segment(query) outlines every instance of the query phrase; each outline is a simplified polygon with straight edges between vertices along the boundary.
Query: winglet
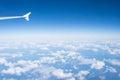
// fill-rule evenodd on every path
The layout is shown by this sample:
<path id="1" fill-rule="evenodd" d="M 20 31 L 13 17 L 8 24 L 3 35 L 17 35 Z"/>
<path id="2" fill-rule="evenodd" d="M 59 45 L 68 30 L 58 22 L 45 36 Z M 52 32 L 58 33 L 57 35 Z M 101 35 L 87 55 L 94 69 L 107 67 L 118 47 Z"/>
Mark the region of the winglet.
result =
<path id="1" fill-rule="evenodd" d="M 31 12 L 28 13 L 23 16 L 23 18 L 28 21 L 29 21 L 29 17 L 31 13 Z"/>

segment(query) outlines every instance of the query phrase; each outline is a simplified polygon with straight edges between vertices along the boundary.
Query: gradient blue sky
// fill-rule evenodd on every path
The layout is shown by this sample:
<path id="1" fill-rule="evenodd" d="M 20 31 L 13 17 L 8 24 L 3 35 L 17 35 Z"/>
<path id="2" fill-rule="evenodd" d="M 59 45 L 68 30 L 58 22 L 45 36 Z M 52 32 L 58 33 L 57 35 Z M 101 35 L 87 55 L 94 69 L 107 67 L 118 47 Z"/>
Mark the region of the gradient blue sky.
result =
<path id="1" fill-rule="evenodd" d="M 62 35 L 76 36 L 76 35 L 80 36 L 83 35 L 92 36 L 93 34 L 98 35 L 96 34 L 103 36 L 101 35 L 114 36 L 119 37 L 120 33 L 120 1 L 118 0 L 0 0 L 0 16 L 10 16 L 23 15 L 28 12 L 32 12 L 32 15 L 30 16 L 30 20 L 31 21 L 27 22 L 23 19 L 16 19 L 10 20 L 0 21 L 0 36 L 8 36 L 19 35 L 23 36 L 25 35 L 34 36 L 38 35 L 39 36 L 47 34 L 48 36 L 51 35 L 57 34 Z"/>

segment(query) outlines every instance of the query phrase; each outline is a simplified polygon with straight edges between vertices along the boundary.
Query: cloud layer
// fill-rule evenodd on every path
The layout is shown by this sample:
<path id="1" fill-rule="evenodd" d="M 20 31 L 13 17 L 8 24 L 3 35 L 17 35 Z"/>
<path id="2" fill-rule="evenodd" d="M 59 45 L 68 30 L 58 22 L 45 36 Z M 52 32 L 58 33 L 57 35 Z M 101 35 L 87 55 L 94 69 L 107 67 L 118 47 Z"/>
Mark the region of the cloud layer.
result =
<path id="1" fill-rule="evenodd" d="M 22 79 L 29 80 L 55 80 L 59 79 L 66 80 L 89 80 L 89 78 L 94 79 L 99 79 L 103 80 L 107 79 L 108 74 L 112 74 L 113 76 L 110 77 L 117 79 L 120 79 L 119 75 L 120 69 L 120 59 L 119 61 L 120 56 L 119 52 L 120 48 L 120 45 L 118 41 L 117 42 L 115 41 L 60 41 L 56 42 L 48 41 L 41 41 L 21 42 L 17 42 L 12 41 L 8 42 L 0 43 L 0 76 L 2 80 L 24 80 Z"/>

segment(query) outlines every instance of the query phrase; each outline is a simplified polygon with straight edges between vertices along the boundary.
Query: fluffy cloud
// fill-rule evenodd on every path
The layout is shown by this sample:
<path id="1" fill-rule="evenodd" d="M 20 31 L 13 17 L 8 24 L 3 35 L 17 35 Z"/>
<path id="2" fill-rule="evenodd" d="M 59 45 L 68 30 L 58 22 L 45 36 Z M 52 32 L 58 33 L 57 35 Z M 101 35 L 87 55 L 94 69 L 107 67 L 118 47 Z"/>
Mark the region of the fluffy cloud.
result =
<path id="1" fill-rule="evenodd" d="M 17 75 L 21 75 L 21 74 L 31 70 L 38 67 L 38 64 L 35 63 L 31 61 L 27 61 L 21 60 L 16 63 L 10 64 L 14 66 L 9 66 L 9 68 L 7 69 L 3 69 L 1 72 L 5 74 Z M 20 66 L 21 66 L 21 67 L 20 68 Z"/>
<path id="2" fill-rule="evenodd" d="M 79 76 L 79 80 L 86 80 L 86 78 L 85 78 L 87 74 L 88 76 L 89 72 L 90 71 L 80 71 L 77 75 L 78 78 Z"/>
<path id="3" fill-rule="evenodd" d="M 8 78 L 10 79 L 6 78 L 1 79 L 4 80 L 18 80 L 14 78 Z"/>
<path id="4" fill-rule="evenodd" d="M 50 77 L 54 77 L 59 79 L 68 80 L 74 80 L 79 78 L 79 80 L 85 80 L 87 76 L 89 79 L 90 77 L 90 72 L 92 72 L 94 76 L 92 76 L 93 79 L 96 75 L 94 74 L 94 70 L 91 69 L 96 69 L 95 71 L 105 68 L 107 72 L 116 73 L 117 73 L 117 69 L 115 66 L 114 68 L 109 66 L 110 67 L 104 67 L 108 65 L 104 63 L 107 62 L 111 64 L 116 66 L 120 66 L 120 61 L 116 59 L 109 59 L 104 61 L 102 60 L 97 59 L 98 56 L 95 54 L 90 55 L 92 56 L 87 56 L 88 53 L 85 52 L 87 52 L 98 53 L 98 55 L 100 50 L 101 50 L 100 59 L 103 55 L 107 56 L 111 56 L 110 54 L 119 54 L 119 47 L 120 45 L 117 45 L 117 43 L 107 43 L 103 41 L 103 42 L 88 41 L 86 42 L 75 41 L 71 42 L 68 41 L 64 42 L 65 41 L 58 43 L 60 42 L 42 42 L 38 41 L 40 42 L 31 42 L 21 43 L 15 44 L 11 46 L 12 43 L 7 44 L 0 47 L 0 50 L 4 50 L 2 51 L 8 54 L 0 54 L 0 57 L 4 57 L 5 58 L 0 58 L 0 65 L 5 67 L 0 70 L 1 75 L 6 76 L 6 74 L 12 76 L 16 75 L 18 76 L 24 74 L 28 77 L 32 76 L 31 79 L 32 80 L 48 80 L 52 78 Z M 12 51 L 14 49 L 19 49 L 15 51 L 19 51 L 23 50 L 23 53 L 19 53 L 15 54 L 14 53 L 10 54 L 7 53 L 10 53 L 6 50 L 9 49 Z M 80 71 L 84 65 L 89 69 L 89 71 L 85 70 L 82 70 Z M 98 77 L 102 80 L 103 80 L 106 78 L 102 76 L 103 77 Z M 74 74 L 74 69 L 77 72 L 75 73 Z M 108 54 L 105 53 L 108 52 L 110 53 Z M 26 53 L 30 53 L 30 55 L 28 54 Z M 86 53 L 85 55 L 84 57 L 84 53 Z M 107 74 L 106 72 L 105 76 Z M 29 75 L 26 74 L 28 73 Z M 103 54 L 102 52 L 103 50 Z"/>
<path id="5" fill-rule="evenodd" d="M 3 58 L 0 58 L 0 64 L 4 64 L 7 63 L 7 60 Z"/>
<path id="6" fill-rule="evenodd" d="M 57 69 L 55 70 L 51 73 L 59 79 L 71 78 L 72 77 L 72 73 L 63 73 L 65 72 L 61 69 Z"/>
<path id="7" fill-rule="evenodd" d="M 6 70 L 2 70 L 1 72 L 5 74 L 9 74 L 13 75 L 13 74 L 17 75 L 21 75 L 21 74 L 23 71 L 24 70 L 20 67 L 12 67 Z"/>
<path id="8" fill-rule="evenodd" d="M 102 69 L 105 65 L 106 64 L 102 61 L 96 60 L 94 57 L 93 59 L 85 58 L 81 56 L 79 56 L 78 59 L 80 62 L 80 64 L 85 64 L 86 65 L 91 64 L 90 68 L 91 66 L 92 70 L 93 68 L 96 69 Z"/>
<path id="9" fill-rule="evenodd" d="M 23 54 L 18 52 L 19 53 L 2 53 L 1 52 L 0 57 L 13 57 L 11 58 L 22 57 L 23 55 Z"/>
<path id="10" fill-rule="evenodd" d="M 100 80 L 106 80 L 105 76 L 99 76 Z"/>
<path id="11" fill-rule="evenodd" d="M 72 51 L 71 50 L 68 54 L 68 56 L 70 56 L 71 57 L 76 55 L 76 52 Z"/>
<path id="12" fill-rule="evenodd" d="M 107 72 L 110 71 L 108 72 L 116 73 L 117 72 L 115 68 L 111 67 L 106 66 L 108 67 L 106 67 L 106 72 Z"/>
<path id="13" fill-rule="evenodd" d="M 55 63 L 57 60 L 53 57 L 42 57 L 41 59 L 40 57 L 40 62 L 43 63 Z"/>
<path id="14" fill-rule="evenodd" d="M 98 60 L 93 59 L 93 64 L 92 62 L 91 68 L 100 69 L 102 69 L 105 65 L 105 63 L 101 61 L 96 61 Z"/>
<path id="15" fill-rule="evenodd" d="M 70 78 L 66 80 L 75 80 L 75 78 L 73 77 Z"/>
<path id="16" fill-rule="evenodd" d="M 109 49 L 108 51 L 110 54 L 119 55 L 120 53 L 120 49 L 112 49 L 114 50 Z"/>
<path id="17" fill-rule="evenodd" d="M 3 50 L 8 48 L 9 47 L 0 46 L 0 50 Z"/>
<path id="18" fill-rule="evenodd" d="M 112 64 L 113 65 L 120 66 L 120 61 L 116 59 L 110 59 L 105 61 L 107 61 L 107 62 Z"/>

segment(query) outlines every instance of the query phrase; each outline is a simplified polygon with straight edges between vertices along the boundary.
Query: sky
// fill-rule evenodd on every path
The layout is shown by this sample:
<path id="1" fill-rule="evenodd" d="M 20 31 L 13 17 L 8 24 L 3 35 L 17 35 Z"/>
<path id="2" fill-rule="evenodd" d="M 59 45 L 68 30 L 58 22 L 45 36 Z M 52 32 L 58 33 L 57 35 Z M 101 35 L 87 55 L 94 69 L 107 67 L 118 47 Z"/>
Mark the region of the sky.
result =
<path id="1" fill-rule="evenodd" d="M 45 37 L 45 36 L 49 38 L 62 37 L 77 37 L 96 38 L 94 37 L 99 38 L 119 38 L 120 40 L 119 34 L 120 36 L 120 4 L 119 6 L 120 1 L 118 0 L 0 0 L 0 17 L 7 16 L 15 16 L 24 15 L 25 13 L 32 12 L 31 16 L 30 17 L 30 21 L 28 22 L 23 19 L 17 19 L 0 21 L 0 36 L 1 38 L 6 37 L 12 37 L 17 38 L 29 36 L 30 37 Z"/>

